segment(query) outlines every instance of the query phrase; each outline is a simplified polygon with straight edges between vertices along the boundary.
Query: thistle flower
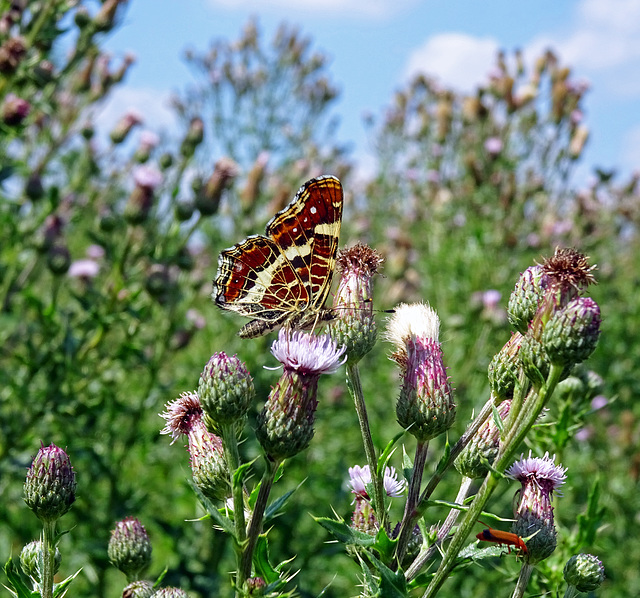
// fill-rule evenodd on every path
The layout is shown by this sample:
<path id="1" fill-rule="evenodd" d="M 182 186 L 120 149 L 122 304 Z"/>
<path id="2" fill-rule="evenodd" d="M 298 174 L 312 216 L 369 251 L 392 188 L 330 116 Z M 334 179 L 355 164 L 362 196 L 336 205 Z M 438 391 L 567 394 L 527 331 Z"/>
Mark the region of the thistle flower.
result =
<path id="1" fill-rule="evenodd" d="M 370 498 L 366 489 L 367 485 L 372 484 L 372 479 L 369 465 L 361 466 L 356 465 L 348 470 L 350 479 L 349 483 L 352 493 L 366 499 Z M 394 467 L 386 466 L 383 481 L 383 487 L 388 497 L 400 497 L 404 490 L 407 483 L 403 480 L 398 480 L 397 473 Z"/>
<path id="2" fill-rule="evenodd" d="M 221 424 L 228 424 L 240 421 L 244 418 L 255 397 L 255 391 L 252 379 L 246 367 L 237 356 L 228 357 L 225 353 L 221 352 L 213 355 L 208 362 L 199 378 L 198 394 L 205 416 L 205 422 L 210 430 Z"/>
<path id="3" fill-rule="evenodd" d="M 143 122 L 143 118 L 141 114 L 135 110 L 131 109 L 119 120 L 110 134 L 110 138 L 115 145 L 123 142 L 135 126 L 139 125 Z"/>
<path id="4" fill-rule="evenodd" d="M 377 328 L 373 314 L 372 293 L 373 277 L 377 272 L 383 260 L 378 252 L 365 245 L 359 243 L 353 247 L 340 252 L 337 259 L 337 266 L 341 273 L 340 283 L 335 297 L 333 309 L 338 318 L 330 324 L 330 333 L 339 345 L 345 345 L 348 361 L 355 363 L 373 348 L 377 337 Z"/>
<path id="5" fill-rule="evenodd" d="M 18 97 L 14 93 L 9 93 L 5 98 L 2 108 L 2 122 L 7 125 L 14 126 L 21 124 L 28 115 L 31 109 L 30 102 Z"/>
<path id="6" fill-rule="evenodd" d="M 152 546 L 147 532 L 143 524 L 137 518 L 127 517 L 117 523 L 112 531 L 108 546 L 108 556 L 112 564 L 126 575 L 128 580 L 135 580 L 138 576 L 149 564 L 151 560 Z"/>
<path id="7" fill-rule="evenodd" d="M 501 433 L 493 416 L 490 416 L 478 430 L 469 443 L 453 463 L 460 474 L 472 479 L 485 478 L 499 451 Z M 507 418 L 511 404 L 511 400 L 505 400 L 498 405 L 497 410 L 499 417 L 503 421 Z"/>
<path id="8" fill-rule="evenodd" d="M 128 200 L 124 210 L 124 218 L 131 224 L 138 225 L 146 221 L 153 204 L 154 191 L 163 182 L 163 175 L 157 168 L 145 164 L 136 166 L 133 170 L 133 177 L 135 186 Z"/>
<path id="9" fill-rule="evenodd" d="M 95 260 L 85 258 L 74 261 L 70 265 L 67 274 L 73 278 L 78 278 L 88 280 L 96 277 L 100 269 L 100 265 Z"/>
<path id="10" fill-rule="evenodd" d="M 138 580 L 140 581 L 135 581 L 129 584 L 123 589 L 122 598 L 150 598 L 154 593 L 153 583 L 146 580 Z"/>
<path id="11" fill-rule="evenodd" d="M 213 500 L 221 500 L 230 495 L 229 476 L 221 439 L 207 430 L 203 420 L 203 411 L 197 394 L 192 392 L 184 392 L 178 399 L 168 402 L 165 406 L 166 411 L 160 415 L 168 422 L 160 434 L 170 434 L 172 438 L 172 444 L 182 435 L 186 435 L 188 439 L 188 447 L 191 457 L 191 466 L 194 481 L 204 495 Z"/>
<path id="12" fill-rule="evenodd" d="M 24 501 L 42 522 L 54 522 L 68 511 L 75 500 L 76 481 L 74 472 L 67 453 L 52 443 L 49 447 L 41 447 L 29 468 L 24 486 Z"/>
<path id="13" fill-rule="evenodd" d="M 522 486 L 517 497 L 517 506 L 515 510 L 516 520 L 511 531 L 524 538 L 536 534 L 526 541 L 528 563 L 534 564 L 550 556 L 556 548 L 556 532 L 554 524 L 553 508 L 551 504 L 554 492 L 558 494 L 558 489 L 564 482 L 566 478 L 566 469 L 554 463 L 555 456 L 550 459 L 547 452 L 543 458 L 531 457 L 531 451 L 528 458 L 523 458 L 514 464 L 505 472 L 508 477 L 520 481 Z"/>
<path id="14" fill-rule="evenodd" d="M 605 578 L 605 572 L 603 564 L 596 556 L 588 554 L 579 554 L 571 557 L 564 567 L 563 573 L 565 581 L 571 586 L 575 587 L 580 592 L 593 592 L 601 585 Z"/>
<path id="15" fill-rule="evenodd" d="M 396 406 L 398 422 L 421 442 L 425 442 L 449 429 L 455 418 L 455 407 L 452 389 L 443 363 L 441 346 L 438 341 L 439 327 L 439 319 L 434 309 L 424 304 L 401 304 L 389 320 L 387 331 L 387 339 L 394 343 L 398 349 L 391 356 L 400 366 L 403 380 L 400 394 Z"/>
<path id="16" fill-rule="evenodd" d="M 152 598 L 188 598 L 188 594 L 183 590 L 179 588 L 173 587 L 165 587 L 167 588 L 162 588 L 156 591 L 152 594 Z"/>
<path id="17" fill-rule="evenodd" d="M 267 454 L 274 459 L 282 459 L 290 457 L 307 448 L 314 433 L 315 412 L 317 405 L 317 386 L 320 375 L 334 373 L 344 361 L 340 359 L 345 351 L 344 347 L 338 348 L 336 343 L 327 335 L 317 335 L 301 332 L 291 332 L 286 329 L 281 329 L 277 340 L 272 344 L 271 353 L 282 363 L 284 370 L 282 376 L 271 392 L 263 409 L 258 417 L 256 434 L 260 443 Z"/>

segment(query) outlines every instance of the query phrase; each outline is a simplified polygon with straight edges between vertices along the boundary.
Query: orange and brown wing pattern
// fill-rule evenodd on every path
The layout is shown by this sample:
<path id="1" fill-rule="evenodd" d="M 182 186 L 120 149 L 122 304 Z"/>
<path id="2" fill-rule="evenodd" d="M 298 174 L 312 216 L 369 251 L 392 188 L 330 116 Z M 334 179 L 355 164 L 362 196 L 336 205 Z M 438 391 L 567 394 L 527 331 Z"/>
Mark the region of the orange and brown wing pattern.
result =
<path id="1" fill-rule="evenodd" d="M 212 296 L 217 306 L 255 319 L 244 327 L 239 334 L 246 337 L 258 336 L 286 322 L 296 328 L 307 326 L 317 317 L 323 306 L 330 289 L 339 237 L 343 199 L 342 187 L 338 179 L 331 176 L 322 176 L 309 181 L 302 186 L 291 203 L 268 223 L 265 236 L 255 235 L 232 247 L 222 251 L 219 257 L 219 265 Z"/>

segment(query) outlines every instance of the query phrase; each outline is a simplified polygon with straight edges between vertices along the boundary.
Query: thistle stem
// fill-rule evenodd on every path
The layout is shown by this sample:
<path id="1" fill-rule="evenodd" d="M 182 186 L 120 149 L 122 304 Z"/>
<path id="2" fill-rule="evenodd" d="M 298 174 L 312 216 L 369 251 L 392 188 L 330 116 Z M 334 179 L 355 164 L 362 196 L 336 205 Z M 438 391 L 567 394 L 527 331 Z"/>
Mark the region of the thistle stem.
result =
<path id="1" fill-rule="evenodd" d="M 51 521 L 45 521 L 43 526 L 42 545 L 42 583 L 41 594 L 42 598 L 52 598 L 53 594 L 54 572 L 55 542 L 55 522 Z"/>
<path id="2" fill-rule="evenodd" d="M 525 562 L 522 567 L 518 578 L 516 586 L 512 595 L 512 598 L 522 598 L 532 574 L 533 570 L 533 566 Z"/>
<path id="3" fill-rule="evenodd" d="M 358 368 L 357 364 L 347 363 L 347 384 L 353 399 L 358 417 L 365 452 L 371 475 L 374 492 L 374 500 L 376 515 L 382 529 L 385 527 L 386 519 L 386 512 L 384 503 L 383 480 L 378 471 L 376 453 L 371 434 L 365 402 Z"/>

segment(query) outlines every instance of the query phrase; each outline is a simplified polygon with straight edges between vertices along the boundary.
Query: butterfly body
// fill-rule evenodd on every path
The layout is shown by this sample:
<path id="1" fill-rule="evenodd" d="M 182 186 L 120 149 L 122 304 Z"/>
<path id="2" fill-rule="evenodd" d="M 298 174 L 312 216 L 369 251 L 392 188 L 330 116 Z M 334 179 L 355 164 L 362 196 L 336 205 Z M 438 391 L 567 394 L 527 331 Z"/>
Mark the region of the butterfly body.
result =
<path id="1" fill-rule="evenodd" d="M 333 318 L 333 312 L 323 306 L 330 290 L 339 238 L 343 201 L 342 187 L 338 179 L 332 176 L 322 176 L 310 180 L 301 187 L 290 204 L 274 216 L 266 226 L 266 235 L 253 235 L 220 253 L 212 298 L 220 308 L 254 318 L 237 333 L 244 338 L 257 337 L 283 325 L 293 329 L 308 329 Z"/>

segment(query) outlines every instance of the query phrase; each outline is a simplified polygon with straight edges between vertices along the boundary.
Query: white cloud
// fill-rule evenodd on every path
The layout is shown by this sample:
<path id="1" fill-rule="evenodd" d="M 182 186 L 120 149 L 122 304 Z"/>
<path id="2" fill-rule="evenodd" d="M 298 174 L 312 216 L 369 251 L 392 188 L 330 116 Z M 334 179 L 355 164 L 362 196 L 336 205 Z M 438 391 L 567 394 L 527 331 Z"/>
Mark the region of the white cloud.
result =
<path id="1" fill-rule="evenodd" d="M 399 12 L 412 5 L 416 4 L 417 0 L 368 0 L 364 1 L 358 0 L 271 0 L 267 3 L 262 0 L 209 0 L 209 5 L 242 10 L 260 11 L 264 13 L 267 9 L 273 12 L 289 11 L 294 10 L 298 13 L 302 12 L 311 13 L 320 13 L 333 16 L 337 14 L 361 17 L 383 18 Z M 286 16 L 291 17 L 290 12 Z"/>
<path id="2" fill-rule="evenodd" d="M 438 78 L 446 87 L 452 87 L 460 91 L 471 92 L 481 83 L 486 81 L 486 76 L 494 64 L 499 47 L 498 41 L 490 37 L 479 38 L 461 33 L 445 33 L 432 36 L 420 47 L 413 51 L 408 60 L 404 75 L 408 78 L 416 74 L 421 73 Z"/>
<path id="3" fill-rule="evenodd" d="M 574 17 L 574 24 L 569 29 L 540 36 L 527 45 L 527 55 L 531 57 L 539 55 L 543 49 L 550 47 L 556 51 L 564 63 L 588 74 L 603 76 L 605 84 L 612 92 L 622 94 L 628 97 L 640 95 L 640 85 L 638 81 L 640 74 L 640 0 L 581 0 L 577 5 Z"/>

